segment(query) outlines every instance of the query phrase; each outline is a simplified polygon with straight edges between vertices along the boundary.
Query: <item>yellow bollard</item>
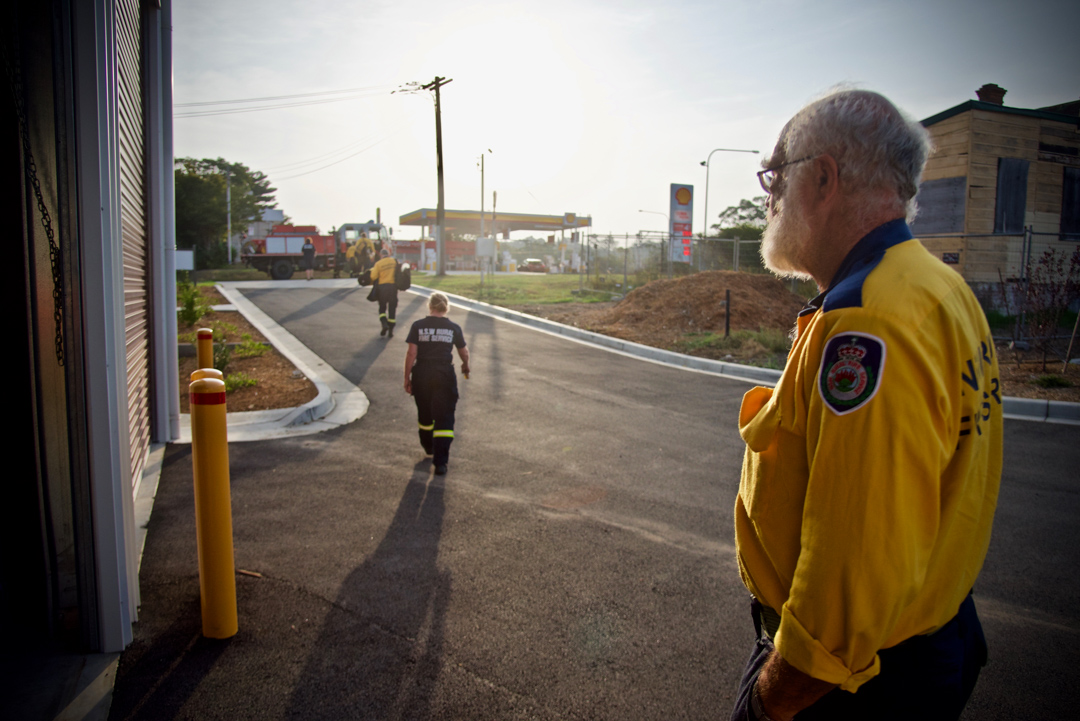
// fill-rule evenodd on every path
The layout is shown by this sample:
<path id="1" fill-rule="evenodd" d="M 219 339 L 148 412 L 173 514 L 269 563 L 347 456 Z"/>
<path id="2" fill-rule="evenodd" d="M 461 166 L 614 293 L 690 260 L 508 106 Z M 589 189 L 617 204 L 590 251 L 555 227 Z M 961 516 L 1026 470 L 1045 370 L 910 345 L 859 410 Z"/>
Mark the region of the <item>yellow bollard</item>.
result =
<path id="1" fill-rule="evenodd" d="M 226 397 L 224 381 L 216 378 L 202 378 L 191 382 L 189 389 L 191 418 L 193 471 L 203 635 L 209 638 L 225 639 L 235 635 L 238 629 L 229 476 L 229 465 L 226 428 Z"/>
<path id="2" fill-rule="evenodd" d="M 194 381 L 204 378 L 214 378 L 220 380 L 224 380 L 224 375 L 221 371 L 214 368 L 201 368 L 191 372 L 190 381 Z"/>
<path id="3" fill-rule="evenodd" d="M 197 331 L 197 343 L 196 345 L 198 368 L 213 368 L 213 330 L 206 328 L 202 328 Z"/>

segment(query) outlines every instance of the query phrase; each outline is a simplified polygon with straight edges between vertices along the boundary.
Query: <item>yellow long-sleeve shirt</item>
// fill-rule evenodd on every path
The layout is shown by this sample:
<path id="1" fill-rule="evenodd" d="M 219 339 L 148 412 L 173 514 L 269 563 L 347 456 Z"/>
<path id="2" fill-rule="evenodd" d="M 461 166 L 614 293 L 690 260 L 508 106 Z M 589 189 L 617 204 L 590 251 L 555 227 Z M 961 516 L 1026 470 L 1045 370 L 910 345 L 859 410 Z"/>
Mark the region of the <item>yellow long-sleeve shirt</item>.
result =
<path id="1" fill-rule="evenodd" d="M 962 278 L 926 251 L 900 220 L 875 229 L 850 252 L 819 309 L 800 315 L 796 341 L 776 389 L 756 387 L 745 395 L 740 413 L 740 432 L 747 446 L 735 514 L 737 552 L 743 581 L 752 593 L 782 616 L 774 644 L 784 659 L 803 672 L 852 692 L 879 672 L 877 652 L 917 635 L 931 633 L 951 619 L 974 583 L 986 555 L 1001 475 L 1002 431 L 1001 395 L 996 355 L 984 314 Z"/>
<path id="2" fill-rule="evenodd" d="M 376 262 L 369 272 L 373 281 L 377 281 L 381 285 L 385 284 L 394 285 L 396 262 L 393 257 L 385 257 Z"/>

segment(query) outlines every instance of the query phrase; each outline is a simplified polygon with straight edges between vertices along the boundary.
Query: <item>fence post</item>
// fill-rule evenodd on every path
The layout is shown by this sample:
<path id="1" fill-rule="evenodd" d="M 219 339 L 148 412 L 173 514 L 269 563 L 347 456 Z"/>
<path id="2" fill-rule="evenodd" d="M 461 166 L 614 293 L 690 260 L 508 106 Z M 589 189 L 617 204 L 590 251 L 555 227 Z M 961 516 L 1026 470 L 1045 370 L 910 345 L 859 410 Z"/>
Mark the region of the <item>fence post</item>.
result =
<path id="1" fill-rule="evenodd" d="M 203 635 L 209 638 L 224 639 L 235 635 L 238 629 L 232 527 L 228 450 L 226 428 L 225 384 L 221 379 L 205 377 L 192 381 L 189 388 L 196 525 Z"/>
<path id="2" fill-rule="evenodd" d="M 730 337 L 730 314 L 731 308 L 730 289 L 725 290 L 725 338 Z"/>

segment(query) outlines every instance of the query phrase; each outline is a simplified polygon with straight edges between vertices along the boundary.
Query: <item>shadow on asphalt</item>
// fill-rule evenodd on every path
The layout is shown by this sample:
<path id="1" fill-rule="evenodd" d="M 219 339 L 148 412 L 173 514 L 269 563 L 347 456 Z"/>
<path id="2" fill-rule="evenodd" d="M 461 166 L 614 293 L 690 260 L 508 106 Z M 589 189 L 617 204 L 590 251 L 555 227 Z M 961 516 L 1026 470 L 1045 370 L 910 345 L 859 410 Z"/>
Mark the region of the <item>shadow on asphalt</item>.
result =
<path id="1" fill-rule="evenodd" d="M 337 370 L 354 384 L 359 385 L 382 352 L 388 349 L 399 354 L 403 362 L 406 350 L 404 341 L 408 332 L 409 320 L 425 302 L 424 298 L 414 296 L 412 300 L 399 306 L 397 316 L 398 320 L 394 339 L 388 340 L 372 331 L 368 340 L 364 342 L 344 367 Z M 377 315 L 377 307 L 373 305 L 372 312 Z"/>
<path id="2" fill-rule="evenodd" d="M 125 675 L 125 693 L 115 696 L 109 718 L 130 721 L 149 719 L 156 721 L 169 721 L 182 711 L 186 702 L 215 667 L 233 639 L 209 639 L 202 636 L 200 603 L 199 596 L 195 595 L 171 626 L 157 637 L 154 643 L 142 655 L 137 666 Z"/>
<path id="3" fill-rule="evenodd" d="M 421 719 L 430 717 L 432 694 L 442 666 L 445 619 L 451 592 L 450 573 L 438 569 L 437 562 L 444 512 L 444 478 L 430 476 L 430 461 L 417 462 L 391 525 L 375 552 L 346 578 L 321 629 L 312 654 L 297 681 L 286 716 L 290 718 L 379 718 Z"/>
<path id="4" fill-rule="evenodd" d="M 490 316 L 473 313 L 468 313 L 463 329 L 469 346 L 473 348 L 478 336 L 487 336 L 480 339 L 479 348 L 483 357 L 484 374 L 490 379 L 491 396 L 493 400 L 498 401 L 502 399 L 503 382 L 503 367 L 498 345 L 495 341 L 496 333 L 496 320 Z"/>
<path id="5" fill-rule="evenodd" d="M 287 323 L 305 319 L 316 315 L 336 305 L 345 301 L 358 291 L 366 290 L 358 286 L 354 288 L 337 289 L 323 295 L 312 302 L 290 313 L 277 321 L 279 325 L 283 326 Z M 270 290 L 247 289 L 243 294 L 253 300 L 265 293 L 273 293 L 278 291 Z"/>

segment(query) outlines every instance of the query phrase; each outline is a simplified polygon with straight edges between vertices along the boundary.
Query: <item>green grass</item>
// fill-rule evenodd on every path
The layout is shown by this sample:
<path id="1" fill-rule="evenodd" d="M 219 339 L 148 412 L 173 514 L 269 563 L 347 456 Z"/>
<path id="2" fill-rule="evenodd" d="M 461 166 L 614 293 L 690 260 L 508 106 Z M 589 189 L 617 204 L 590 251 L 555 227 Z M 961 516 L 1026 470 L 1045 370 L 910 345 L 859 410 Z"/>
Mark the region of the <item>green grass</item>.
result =
<path id="1" fill-rule="evenodd" d="M 676 344 L 675 350 L 686 353 L 708 349 L 713 349 L 721 351 L 737 351 L 750 341 L 754 341 L 770 353 L 779 354 L 786 354 L 790 346 L 790 339 L 786 333 L 777 329 L 762 329 L 758 331 L 740 330 L 732 332 L 730 336 L 725 338 L 722 333 L 712 332 L 690 333 L 685 335 L 683 339 Z"/>
<path id="2" fill-rule="evenodd" d="M 733 331 L 726 339 L 722 333 L 710 332 L 686 333 L 670 350 L 690 355 L 717 359 L 726 358 L 737 363 L 772 369 L 783 369 L 790 345 L 789 336 L 783 330 L 763 328 L 757 331 L 743 330 Z"/>
<path id="3" fill-rule="evenodd" d="M 581 283 L 578 275 L 510 275 L 486 276 L 483 289 L 480 285 L 479 276 L 466 276 L 450 275 L 438 277 L 431 274 L 414 272 L 412 281 L 416 285 L 498 305 L 549 304 L 576 302 L 595 302 L 611 299 L 608 293 L 586 291 L 580 295 L 576 293 Z"/>
<path id="4" fill-rule="evenodd" d="M 1065 388 L 1072 387 L 1072 382 L 1062 376 L 1053 374 L 1045 374 L 1033 379 L 1031 382 L 1040 387 L 1049 389 L 1054 388 Z"/>

